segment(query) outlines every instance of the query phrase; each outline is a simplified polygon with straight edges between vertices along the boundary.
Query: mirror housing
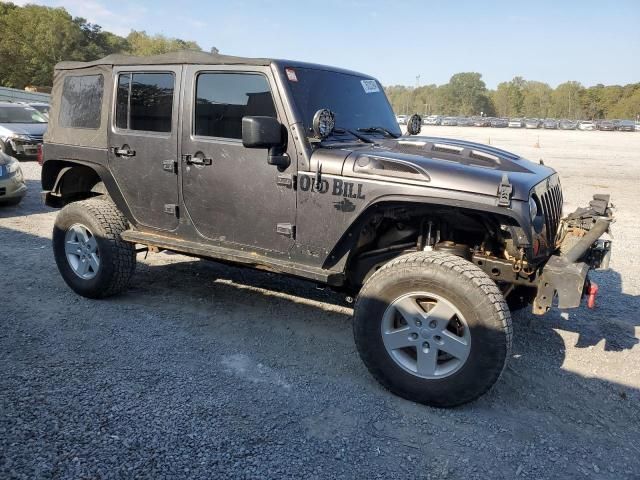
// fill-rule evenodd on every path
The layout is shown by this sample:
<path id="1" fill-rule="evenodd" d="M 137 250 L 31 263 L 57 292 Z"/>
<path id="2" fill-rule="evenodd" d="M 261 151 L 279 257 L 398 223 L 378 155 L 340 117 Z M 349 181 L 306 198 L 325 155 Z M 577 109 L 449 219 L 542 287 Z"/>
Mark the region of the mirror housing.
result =
<path id="1" fill-rule="evenodd" d="M 276 118 L 267 116 L 246 116 L 242 118 L 242 136 L 243 146 L 247 148 L 265 148 L 269 149 L 283 146 L 284 142 L 283 127 Z"/>
<path id="2" fill-rule="evenodd" d="M 246 116 L 242 118 L 242 138 L 243 146 L 247 148 L 263 148 L 270 149 L 267 160 L 268 164 L 277 166 L 279 170 L 284 170 L 289 166 L 291 162 L 290 158 L 285 151 L 286 137 L 286 132 L 284 127 L 276 118 L 267 116 Z"/>

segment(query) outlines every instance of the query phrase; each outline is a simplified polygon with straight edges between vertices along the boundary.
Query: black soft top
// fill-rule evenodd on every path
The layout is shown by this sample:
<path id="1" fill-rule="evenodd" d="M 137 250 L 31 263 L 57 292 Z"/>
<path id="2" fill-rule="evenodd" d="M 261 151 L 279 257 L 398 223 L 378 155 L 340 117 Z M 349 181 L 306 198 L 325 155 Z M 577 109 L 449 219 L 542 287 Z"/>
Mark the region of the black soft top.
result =
<path id="1" fill-rule="evenodd" d="M 97 66 L 118 66 L 141 65 L 160 65 L 183 64 L 238 65 L 248 65 L 267 66 L 271 64 L 272 60 L 264 58 L 250 58 L 208 53 L 206 52 L 191 50 L 181 51 L 151 56 L 134 56 L 118 54 L 113 54 L 97 60 L 89 62 L 67 61 L 59 63 L 55 66 L 56 70 L 69 70 L 82 69 Z"/>

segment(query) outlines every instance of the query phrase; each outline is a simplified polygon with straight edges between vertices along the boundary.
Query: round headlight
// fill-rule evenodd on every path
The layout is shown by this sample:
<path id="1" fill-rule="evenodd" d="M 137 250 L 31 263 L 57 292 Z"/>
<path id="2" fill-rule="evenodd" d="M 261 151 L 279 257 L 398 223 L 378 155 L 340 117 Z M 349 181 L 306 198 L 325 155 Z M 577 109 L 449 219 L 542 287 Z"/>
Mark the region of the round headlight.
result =
<path id="1" fill-rule="evenodd" d="M 530 197 L 529 202 L 530 216 L 531 220 L 535 219 L 538 214 L 538 207 L 535 199 L 536 198 Z"/>
<path id="2" fill-rule="evenodd" d="M 313 123 L 312 125 L 314 133 L 317 138 L 323 139 L 330 135 L 334 129 L 335 125 L 335 117 L 334 113 L 327 109 L 321 109 L 316 112 L 313 118 Z"/>

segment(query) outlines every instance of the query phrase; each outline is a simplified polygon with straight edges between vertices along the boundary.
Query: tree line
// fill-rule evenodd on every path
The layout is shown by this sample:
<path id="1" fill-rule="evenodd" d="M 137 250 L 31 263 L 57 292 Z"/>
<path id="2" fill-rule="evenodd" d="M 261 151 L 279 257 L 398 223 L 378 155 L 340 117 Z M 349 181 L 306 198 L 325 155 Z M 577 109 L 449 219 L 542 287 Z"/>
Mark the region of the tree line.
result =
<path id="1" fill-rule="evenodd" d="M 56 63 L 64 60 L 91 61 L 113 53 L 123 53 L 135 55 L 151 55 L 186 49 L 201 49 L 197 43 L 158 35 L 149 35 L 143 31 L 131 31 L 128 36 L 122 37 L 103 30 L 99 25 L 89 23 L 84 18 L 71 16 L 64 8 L 53 8 L 35 5 L 17 6 L 12 3 L 0 3 L 0 86 L 23 89 L 27 85 L 46 87 L 51 87 L 53 78 L 53 69 Z"/>
<path id="2" fill-rule="evenodd" d="M 623 86 L 598 84 L 590 87 L 585 87 L 577 81 L 569 81 L 552 88 L 546 83 L 537 81 L 530 81 L 518 76 L 507 82 L 500 83 L 495 90 L 487 89 L 480 73 L 472 72 L 454 74 L 446 85 L 429 85 L 418 87 L 390 86 L 385 89 L 394 110 L 398 114 L 418 113 L 424 115 L 436 114 L 451 116 L 471 116 L 483 114 L 487 116 L 548 118 L 589 119 L 616 118 L 625 119 L 637 119 L 640 114 L 640 82 Z"/>

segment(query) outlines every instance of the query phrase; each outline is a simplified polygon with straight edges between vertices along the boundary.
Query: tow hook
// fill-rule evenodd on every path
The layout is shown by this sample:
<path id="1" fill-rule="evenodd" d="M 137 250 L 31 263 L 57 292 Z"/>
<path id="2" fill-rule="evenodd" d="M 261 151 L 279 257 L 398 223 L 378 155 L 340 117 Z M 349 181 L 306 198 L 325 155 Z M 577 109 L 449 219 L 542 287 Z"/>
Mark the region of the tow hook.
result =
<path id="1" fill-rule="evenodd" d="M 598 287 L 597 283 L 591 281 L 587 289 L 587 306 L 590 310 L 595 308 L 596 301 L 596 297 L 598 292 Z"/>

